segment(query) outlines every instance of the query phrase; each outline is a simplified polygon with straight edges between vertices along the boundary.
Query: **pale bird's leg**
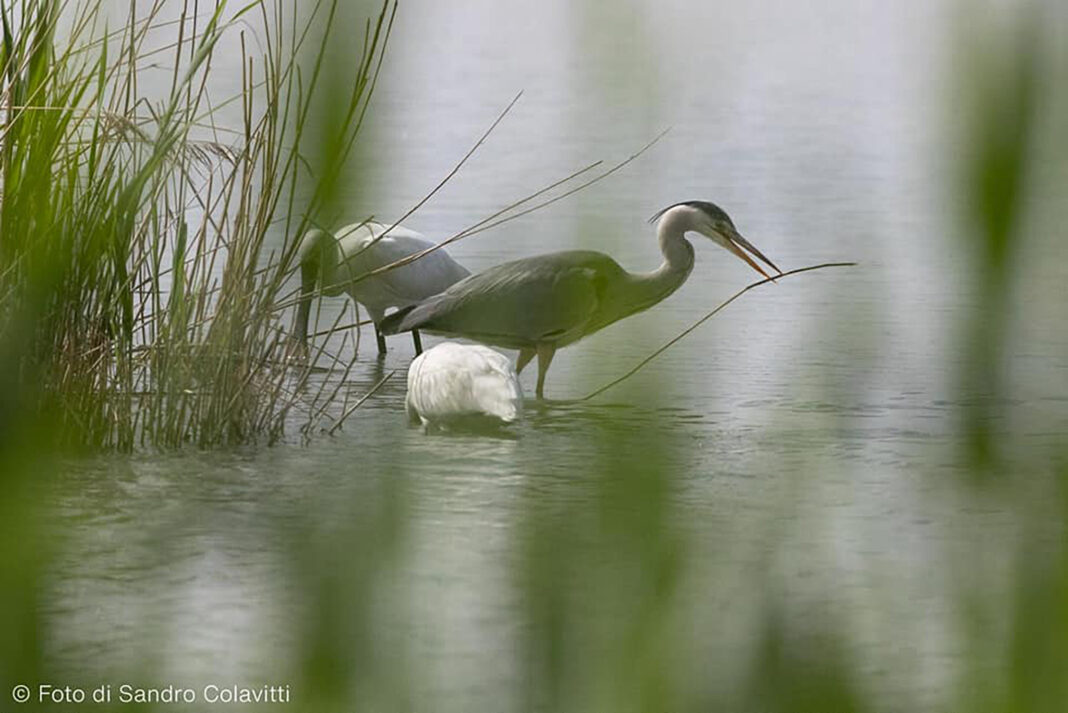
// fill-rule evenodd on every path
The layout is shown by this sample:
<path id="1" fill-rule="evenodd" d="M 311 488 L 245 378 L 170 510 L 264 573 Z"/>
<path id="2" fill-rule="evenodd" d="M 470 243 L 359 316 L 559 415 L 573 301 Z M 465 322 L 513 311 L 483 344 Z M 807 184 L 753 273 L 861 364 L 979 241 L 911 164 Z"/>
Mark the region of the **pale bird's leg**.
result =
<path id="1" fill-rule="evenodd" d="M 354 329 L 355 333 L 354 346 L 354 350 L 356 354 L 360 354 L 362 331 L 359 324 L 360 320 L 360 306 L 358 302 L 354 300 L 351 301 L 354 313 Z"/>
<path id="2" fill-rule="evenodd" d="M 544 380 L 552 360 L 555 353 L 555 347 L 549 344 L 542 343 L 537 346 L 538 363 L 539 371 L 536 390 L 536 396 L 539 400 L 544 398 Z"/>
<path id="3" fill-rule="evenodd" d="M 526 365 L 534 358 L 536 351 L 532 349 L 525 348 L 520 350 L 517 358 L 516 369 L 517 375 L 521 372 Z"/>
<path id="4" fill-rule="evenodd" d="M 385 339 L 379 330 L 377 323 L 375 323 L 374 326 L 378 349 L 379 355 L 383 355 L 387 352 L 386 346 Z"/>
<path id="5" fill-rule="evenodd" d="M 411 332 L 415 351 L 415 355 L 418 356 L 422 354 L 423 349 L 420 335 L 418 331 L 413 329 Z"/>

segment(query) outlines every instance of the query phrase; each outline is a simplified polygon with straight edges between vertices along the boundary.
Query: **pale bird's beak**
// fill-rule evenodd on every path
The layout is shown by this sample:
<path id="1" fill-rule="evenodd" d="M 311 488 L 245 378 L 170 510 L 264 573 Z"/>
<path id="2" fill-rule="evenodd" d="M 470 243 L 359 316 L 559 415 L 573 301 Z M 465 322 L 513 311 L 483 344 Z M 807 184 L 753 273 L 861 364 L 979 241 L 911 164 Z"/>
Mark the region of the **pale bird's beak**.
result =
<path id="1" fill-rule="evenodd" d="M 748 265 L 768 279 L 775 281 L 774 277 L 769 274 L 745 252 L 745 250 L 761 260 L 781 275 L 782 271 L 756 248 L 736 231 L 726 231 L 721 233 L 726 239 L 727 248 L 738 257 L 745 261 Z"/>

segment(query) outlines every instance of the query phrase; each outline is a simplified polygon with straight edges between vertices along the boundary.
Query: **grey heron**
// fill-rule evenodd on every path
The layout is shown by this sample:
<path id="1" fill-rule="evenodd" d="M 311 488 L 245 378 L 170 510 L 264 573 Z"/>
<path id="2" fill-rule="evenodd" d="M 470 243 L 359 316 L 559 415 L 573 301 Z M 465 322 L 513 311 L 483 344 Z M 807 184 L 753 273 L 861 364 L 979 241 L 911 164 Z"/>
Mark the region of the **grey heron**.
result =
<path id="1" fill-rule="evenodd" d="M 578 250 L 558 252 L 508 262 L 463 279 L 437 295 L 388 316 L 381 324 L 382 333 L 391 334 L 417 329 L 475 340 L 484 344 L 520 350 L 516 365 L 519 372 L 537 355 L 538 359 L 537 398 L 544 397 L 544 381 L 555 351 L 628 316 L 643 311 L 665 299 L 685 282 L 694 265 L 694 248 L 684 235 L 689 231 L 705 235 L 766 277 L 770 277 L 749 254 L 781 273 L 775 265 L 737 231 L 729 216 L 715 204 L 703 201 L 689 201 L 670 206 L 654 215 L 663 262 L 657 269 L 646 273 L 628 273 L 612 258 L 600 252 Z"/>
<path id="2" fill-rule="evenodd" d="M 522 410 L 522 394 L 515 369 L 508 357 L 485 346 L 444 341 L 414 359 L 409 368 L 407 380 L 406 411 L 411 422 L 421 422 L 425 432 L 432 427 L 447 428 L 450 423 L 473 417 L 509 423 L 517 419 Z"/>
<path id="3" fill-rule="evenodd" d="M 442 250 L 436 250 L 413 262 L 390 271 L 354 282 L 354 278 L 434 246 L 419 233 L 397 225 L 383 237 L 379 237 L 391 226 L 373 222 L 363 222 L 342 227 L 335 235 L 316 229 L 308 231 L 302 239 L 297 255 L 301 270 L 301 293 L 293 335 L 299 343 L 306 345 L 312 295 L 318 285 L 324 295 L 337 296 L 346 293 L 366 308 L 374 324 L 379 355 L 386 351 L 385 341 L 379 328 L 387 309 L 407 307 L 444 290 L 471 273 Z M 417 355 L 422 349 L 418 332 L 413 329 L 413 340 Z"/>

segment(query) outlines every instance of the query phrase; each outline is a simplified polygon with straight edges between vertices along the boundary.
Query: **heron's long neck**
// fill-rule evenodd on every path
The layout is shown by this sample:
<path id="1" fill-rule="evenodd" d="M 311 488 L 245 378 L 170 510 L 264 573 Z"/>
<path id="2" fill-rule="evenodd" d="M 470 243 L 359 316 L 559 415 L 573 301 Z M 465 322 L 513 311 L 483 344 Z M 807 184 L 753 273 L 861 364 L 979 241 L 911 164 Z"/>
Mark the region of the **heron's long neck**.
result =
<path id="1" fill-rule="evenodd" d="M 654 271 L 634 275 L 631 291 L 631 311 L 635 312 L 649 307 L 665 299 L 675 291 L 686 281 L 694 265 L 694 248 L 684 237 L 684 230 L 673 221 L 663 219 L 658 229 L 659 242 L 664 259 L 661 265 Z"/>

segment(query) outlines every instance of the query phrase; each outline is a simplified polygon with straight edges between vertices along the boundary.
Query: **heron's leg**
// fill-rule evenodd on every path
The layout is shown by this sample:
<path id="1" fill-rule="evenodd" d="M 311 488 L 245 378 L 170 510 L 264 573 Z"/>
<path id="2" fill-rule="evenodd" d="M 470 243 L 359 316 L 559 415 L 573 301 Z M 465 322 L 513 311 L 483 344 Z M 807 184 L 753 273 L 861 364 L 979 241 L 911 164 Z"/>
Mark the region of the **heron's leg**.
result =
<path id="1" fill-rule="evenodd" d="M 384 337 L 379 330 L 377 322 L 374 326 L 377 343 L 378 351 L 379 355 L 384 355 L 387 351 Z"/>
<path id="2" fill-rule="evenodd" d="M 536 353 L 535 349 L 529 349 L 525 348 L 520 350 L 517 358 L 516 369 L 517 375 L 522 372 L 523 368 L 533 359 Z"/>
<path id="3" fill-rule="evenodd" d="M 422 354 L 423 348 L 421 342 L 421 338 L 418 330 L 413 329 L 411 332 L 415 351 L 415 355 L 418 356 Z"/>
<path id="4" fill-rule="evenodd" d="M 544 398 L 544 380 L 552 360 L 555 353 L 555 347 L 549 344 L 542 343 L 537 345 L 538 363 L 539 370 L 536 391 L 536 396 L 539 400 Z"/>

